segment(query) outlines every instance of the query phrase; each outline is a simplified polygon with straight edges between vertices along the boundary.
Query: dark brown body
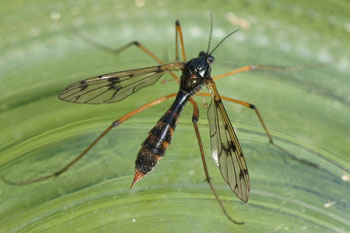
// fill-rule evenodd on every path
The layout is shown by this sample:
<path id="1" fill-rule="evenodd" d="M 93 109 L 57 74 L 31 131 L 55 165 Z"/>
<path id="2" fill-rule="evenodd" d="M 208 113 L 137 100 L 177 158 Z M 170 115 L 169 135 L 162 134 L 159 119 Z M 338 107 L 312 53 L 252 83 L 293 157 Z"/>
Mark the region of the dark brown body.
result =
<path id="1" fill-rule="evenodd" d="M 159 159 L 163 157 L 168 146 L 171 142 L 172 136 L 174 131 L 180 114 L 184 106 L 187 102 L 191 95 L 180 90 L 174 102 L 167 112 L 163 115 L 157 123 L 150 131 L 148 136 L 142 144 L 142 147 L 137 157 L 136 162 L 136 168 L 140 173 L 145 174 L 153 170 L 153 169 L 157 164 Z"/>
<path id="2" fill-rule="evenodd" d="M 161 117 L 154 128 L 150 131 L 148 136 L 142 144 L 142 147 L 135 162 L 136 176 L 140 176 L 140 178 L 154 169 L 158 162 L 165 154 L 167 148 L 171 142 L 173 132 L 174 132 L 178 118 L 183 108 L 188 101 L 196 92 L 200 90 L 207 80 L 211 79 L 210 74 L 210 68 L 208 58 L 210 56 L 212 62 L 214 58 L 203 52 L 198 57 L 191 60 L 184 64 L 180 84 L 180 88 L 176 98 L 169 110 Z"/>

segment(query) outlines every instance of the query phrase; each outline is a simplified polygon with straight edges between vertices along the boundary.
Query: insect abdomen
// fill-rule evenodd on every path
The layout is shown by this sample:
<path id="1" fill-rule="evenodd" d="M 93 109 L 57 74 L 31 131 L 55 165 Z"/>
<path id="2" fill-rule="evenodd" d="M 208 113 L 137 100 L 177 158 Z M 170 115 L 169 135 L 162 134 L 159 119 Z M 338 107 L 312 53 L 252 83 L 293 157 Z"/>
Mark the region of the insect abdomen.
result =
<path id="1" fill-rule="evenodd" d="M 154 167 L 158 164 L 158 160 L 164 156 L 167 148 L 171 142 L 172 136 L 175 129 L 178 118 L 184 106 L 188 99 L 188 95 L 183 94 L 185 93 L 180 92 L 173 104 L 170 108 L 160 119 L 157 123 L 151 130 L 148 136 L 142 144 L 142 148 L 138 154 L 136 161 L 136 170 L 143 174 L 147 174 L 148 172 L 152 171 Z"/>
<path id="2" fill-rule="evenodd" d="M 148 136 L 142 144 L 142 147 L 137 157 L 136 162 L 136 168 L 140 173 L 146 174 L 152 170 L 157 164 L 159 159 L 163 157 L 168 146 L 171 143 L 172 135 L 173 134 L 178 116 L 169 110 L 157 123 L 151 130 Z M 171 123 L 165 121 L 172 118 Z"/>

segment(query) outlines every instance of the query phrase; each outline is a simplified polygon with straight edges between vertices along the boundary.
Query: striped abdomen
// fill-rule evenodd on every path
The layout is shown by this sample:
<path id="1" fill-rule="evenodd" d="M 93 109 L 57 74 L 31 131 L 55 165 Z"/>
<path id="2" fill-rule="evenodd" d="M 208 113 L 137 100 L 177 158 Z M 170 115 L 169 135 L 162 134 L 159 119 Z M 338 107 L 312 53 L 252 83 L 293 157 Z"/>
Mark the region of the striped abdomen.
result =
<path id="1" fill-rule="evenodd" d="M 158 164 L 158 160 L 164 156 L 167 148 L 171 142 L 173 132 L 174 132 L 178 118 L 184 106 L 188 100 L 190 96 L 189 94 L 184 92 L 180 91 L 177 96 L 174 102 L 170 108 L 160 119 L 150 132 L 148 136 L 142 144 L 142 147 L 139 153 L 135 162 L 135 166 L 136 170 L 145 175 L 152 170 Z"/>

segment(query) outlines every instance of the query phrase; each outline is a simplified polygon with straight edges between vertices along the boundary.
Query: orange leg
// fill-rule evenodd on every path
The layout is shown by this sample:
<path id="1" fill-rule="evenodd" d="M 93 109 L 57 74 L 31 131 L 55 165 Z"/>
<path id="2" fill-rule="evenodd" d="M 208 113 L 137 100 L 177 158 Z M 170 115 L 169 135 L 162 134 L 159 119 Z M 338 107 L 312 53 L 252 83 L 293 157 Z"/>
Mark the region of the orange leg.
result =
<path id="1" fill-rule="evenodd" d="M 106 135 L 110 132 L 110 130 L 116 127 L 121 124 L 128 119 L 141 112 L 168 99 L 174 97 L 178 94 L 174 93 L 169 95 L 159 98 L 148 103 L 132 111 L 113 122 L 110 126 L 106 128 L 104 132 L 93 141 L 85 150 L 66 165 L 62 168 L 56 172 L 52 174 L 32 179 L 30 179 L 18 182 L 9 181 L 1 177 L 2 181 L 3 181 L 8 184 L 15 185 L 24 185 L 50 179 L 50 178 L 57 177 L 66 171 L 81 159 L 88 152 Z"/>
<path id="2" fill-rule="evenodd" d="M 302 66 L 297 66 L 289 67 L 277 66 L 259 65 L 250 65 L 242 67 L 226 73 L 216 76 L 212 79 L 215 81 L 222 78 L 239 73 L 257 69 L 269 70 L 282 71 L 292 71 L 309 68 L 324 66 L 326 64 L 314 64 L 316 65 Z"/>
<path id="3" fill-rule="evenodd" d="M 251 109 L 254 110 L 265 132 L 265 133 L 269 140 L 270 145 L 271 144 L 286 154 L 291 158 L 300 162 L 304 164 L 312 167 L 319 168 L 319 165 L 313 163 L 299 158 L 292 154 L 282 147 L 278 145 L 274 142 L 272 137 L 257 107 L 254 105 L 247 102 L 231 98 L 229 97 L 221 96 L 220 95 L 221 99 L 235 103 Z M 211 97 L 211 94 L 207 93 L 197 93 L 198 95 Z"/>
<path id="4" fill-rule="evenodd" d="M 74 28 L 74 33 L 87 43 L 94 47 L 95 47 L 104 51 L 112 54 L 117 55 L 127 49 L 134 45 L 135 46 L 140 49 L 155 60 L 157 63 L 161 64 L 165 64 L 153 53 L 139 42 L 138 41 L 134 41 L 127 44 L 117 49 L 112 48 L 108 46 L 102 44 L 96 41 L 90 37 L 84 34 L 78 30 Z M 170 75 L 177 81 L 179 81 L 179 79 L 173 72 L 169 72 Z M 182 42 L 182 38 L 181 36 L 181 40 Z"/>
<path id="5" fill-rule="evenodd" d="M 182 58 L 183 62 L 186 62 L 186 58 L 184 46 L 183 37 L 181 28 L 180 23 L 178 20 L 176 20 L 175 25 L 176 25 L 175 30 L 176 28 L 176 45 L 175 49 L 176 55 L 176 61 L 179 61 L 179 54 L 178 49 L 179 51 L 179 45 L 178 38 L 180 38 L 181 47 L 182 53 Z"/>
<path id="6" fill-rule="evenodd" d="M 176 20 L 175 25 L 176 25 L 175 29 L 176 33 L 176 44 L 175 48 L 176 56 L 176 61 L 179 61 L 179 39 L 180 37 L 180 41 L 182 53 L 182 58 L 183 62 L 186 62 L 186 58 L 184 46 L 183 36 L 180 23 L 178 20 Z M 202 97 L 203 105 L 206 108 L 208 105 L 204 97 L 203 99 Z"/>
<path id="7" fill-rule="evenodd" d="M 211 181 L 211 180 L 207 166 L 202 142 L 197 122 L 198 122 L 199 114 L 198 106 L 196 102 L 192 99 L 190 99 L 191 102 L 193 106 L 194 111 L 193 113 L 192 120 L 197 139 L 199 146 L 200 151 L 204 170 L 206 179 L 209 185 L 211 190 L 215 197 L 225 216 L 231 221 L 236 224 L 243 224 L 243 222 L 238 222 L 233 219 L 232 218 L 227 212 L 214 187 Z M 207 94 L 205 93 L 200 93 L 203 94 Z"/>

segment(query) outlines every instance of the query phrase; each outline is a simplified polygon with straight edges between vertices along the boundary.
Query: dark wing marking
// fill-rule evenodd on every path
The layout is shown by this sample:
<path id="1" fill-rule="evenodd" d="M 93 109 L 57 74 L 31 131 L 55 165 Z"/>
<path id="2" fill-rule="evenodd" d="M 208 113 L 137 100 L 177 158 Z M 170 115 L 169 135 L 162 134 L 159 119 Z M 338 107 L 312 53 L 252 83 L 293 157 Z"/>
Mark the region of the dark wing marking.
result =
<path id="1" fill-rule="evenodd" d="M 212 155 L 219 168 L 224 179 L 231 189 L 237 196 L 237 197 L 243 201 L 248 201 L 250 189 L 250 181 L 247 167 L 240 144 L 221 100 L 218 93 L 216 97 L 213 95 L 208 111 L 208 118 L 210 127 L 210 131 Z"/>
<path id="2" fill-rule="evenodd" d="M 137 69 L 117 72 L 101 75 L 80 81 L 69 86 L 59 94 L 59 99 L 70 102 L 93 104 L 110 103 L 119 101 L 136 92 L 144 87 L 154 84 L 164 73 L 171 71 L 178 71 L 183 69 L 183 63 L 174 63 L 172 64 L 162 65 Z"/>

